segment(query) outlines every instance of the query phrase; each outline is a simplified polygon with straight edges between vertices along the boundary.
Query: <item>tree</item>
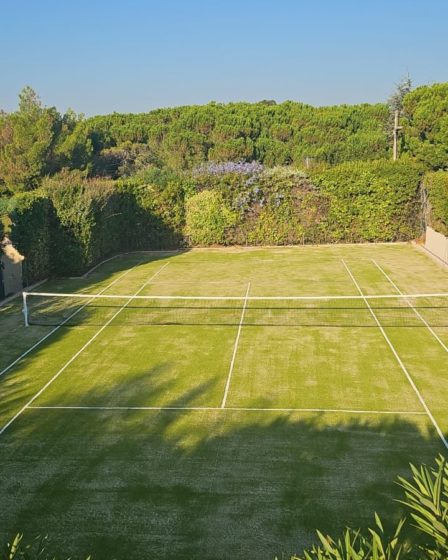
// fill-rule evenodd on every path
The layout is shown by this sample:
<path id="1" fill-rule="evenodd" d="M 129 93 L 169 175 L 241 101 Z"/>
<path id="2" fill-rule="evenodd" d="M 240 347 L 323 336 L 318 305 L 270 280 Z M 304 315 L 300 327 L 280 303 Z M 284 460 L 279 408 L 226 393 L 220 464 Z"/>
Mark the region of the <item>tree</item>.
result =
<path id="1" fill-rule="evenodd" d="M 61 124 L 55 144 L 50 171 L 56 172 L 63 168 L 91 171 L 92 165 L 93 146 L 87 128 L 83 119 L 83 115 L 76 115 L 70 108 L 63 116 L 61 120 Z"/>
<path id="2" fill-rule="evenodd" d="M 44 108 L 34 90 L 28 86 L 19 94 L 19 111 L 4 116 L 0 121 L 0 180 L 5 184 L 8 191 L 17 192 L 31 189 L 37 186 L 40 177 L 47 171 L 53 144 L 60 119 L 60 116 L 54 108 Z"/>
<path id="3" fill-rule="evenodd" d="M 40 99 L 36 92 L 29 86 L 25 86 L 19 94 L 19 111 L 23 113 L 31 113 L 37 110 L 42 108 L 42 104 Z"/>
<path id="4" fill-rule="evenodd" d="M 422 162 L 430 169 L 446 169 L 448 165 L 448 82 L 429 86 L 418 87 L 406 96 L 403 103 L 403 117 L 402 122 L 404 133 L 405 147 L 408 152 Z"/>
<path id="5" fill-rule="evenodd" d="M 407 94 L 411 92 L 412 88 L 412 82 L 408 73 L 396 86 L 394 91 L 391 95 L 388 100 L 388 104 L 391 114 L 394 115 L 397 110 L 400 112 L 402 111 L 404 99 Z"/>

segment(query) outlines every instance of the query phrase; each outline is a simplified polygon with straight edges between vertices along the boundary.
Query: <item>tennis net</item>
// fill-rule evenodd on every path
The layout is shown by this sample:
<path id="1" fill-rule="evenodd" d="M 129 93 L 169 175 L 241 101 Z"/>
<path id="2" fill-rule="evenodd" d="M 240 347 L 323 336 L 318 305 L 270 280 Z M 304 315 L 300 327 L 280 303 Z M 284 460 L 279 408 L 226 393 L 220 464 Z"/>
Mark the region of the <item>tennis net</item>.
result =
<path id="1" fill-rule="evenodd" d="M 448 293 L 396 295 L 354 296 L 238 297 L 149 296 L 76 294 L 33 292 L 23 292 L 25 323 L 29 325 L 65 326 L 88 325 L 103 325 L 113 318 L 110 326 L 131 325 L 238 325 L 242 322 L 246 326 L 311 326 L 350 327 L 377 327 L 379 322 L 382 326 L 399 327 L 448 327 Z"/>

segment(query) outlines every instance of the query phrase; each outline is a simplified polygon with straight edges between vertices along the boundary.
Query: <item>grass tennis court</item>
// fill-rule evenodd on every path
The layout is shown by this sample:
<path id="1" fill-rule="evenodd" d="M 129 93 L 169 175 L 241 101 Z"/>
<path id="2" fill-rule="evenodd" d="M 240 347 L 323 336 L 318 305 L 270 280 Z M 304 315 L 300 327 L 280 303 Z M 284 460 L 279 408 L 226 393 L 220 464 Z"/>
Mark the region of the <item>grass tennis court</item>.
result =
<path id="1" fill-rule="evenodd" d="M 86 309 L 61 326 L 51 312 L 67 305 L 59 299 L 36 301 L 34 310 L 40 320 L 25 329 L 19 299 L 0 307 L 1 356 L 0 361 L 0 530 L 4 535 L 20 531 L 48 534 L 69 553 L 97 558 L 266 558 L 298 552 L 314 540 L 316 528 L 333 532 L 348 525 L 366 525 L 376 510 L 392 521 L 400 517 L 401 507 L 389 499 L 401 495 L 394 481 L 399 474 L 407 475 L 409 462 L 431 462 L 436 454 L 447 451 L 444 441 L 448 433 L 448 320 L 447 298 L 437 298 L 433 308 L 425 298 L 417 313 L 402 299 L 398 315 L 391 315 L 387 305 L 376 309 L 374 299 L 357 299 L 357 310 L 339 303 L 322 311 L 310 305 L 302 319 L 288 296 L 361 296 L 448 293 L 448 272 L 409 244 L 260 249 L 198 249 L 176 253 L 140 253 L 125 255 L 102 264 L 84 278 L 49 281 L 38 291 L 131 296 L 237 297 L 231 304 L 219 299 L 219 306 L 177 307 L 174 318 L 167 299 L 159 321 L 128 297 L 107 301 L 107 305 Z M 256 311 L 261 302 L 250 298 L 282 297 L 275 311 Z M 86 301 L 69 303 L 70 313 Z"/>

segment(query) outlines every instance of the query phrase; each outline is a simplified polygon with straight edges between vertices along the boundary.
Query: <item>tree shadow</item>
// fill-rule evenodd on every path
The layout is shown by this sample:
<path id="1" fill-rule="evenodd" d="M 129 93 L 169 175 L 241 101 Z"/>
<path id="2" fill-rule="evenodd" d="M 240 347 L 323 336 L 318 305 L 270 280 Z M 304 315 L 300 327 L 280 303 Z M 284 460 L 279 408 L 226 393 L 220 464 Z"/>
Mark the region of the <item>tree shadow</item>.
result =
<path id="1" fill-rule="evenodd" d="M 408 462 L 430 462 L 442 449 L 440 441 L 423 416 L 368 416 L 225 410 L 40 410 L 27 411 L 0 439 L 0 524 L 3 535 L 20 531 L 49 534 L 58 553 L 79 556 L 91 553 L 96 559 L 185 558 L 267 558 L 299 552 L 315 540 L 315 528 L 335 534 L 348 524 L 357 527 L 371 523 L 373 512 L 378 511 L 388 523 L 396 521 L 402 513 L 401 506 L 393 499 L 400 497 L 400 490 L 394 482 L 398 474 L 408 476 Z M 163 367 L 138 373 L 123 394 L 123 405 L 147 384 L 152 385 L 151 400 L 172 394 L 173 382 L 164 378 Z M 194 406 L 200 396 L 209 391 L 218 380 L 211 379 L 165 401 L 167 406 Z M 103 387 L 96 386 L 84 394 L 84 402 L 107 402 L 108 393 Z M 83 393 L 82 388 L 74 386 L 74 395 Z"/>

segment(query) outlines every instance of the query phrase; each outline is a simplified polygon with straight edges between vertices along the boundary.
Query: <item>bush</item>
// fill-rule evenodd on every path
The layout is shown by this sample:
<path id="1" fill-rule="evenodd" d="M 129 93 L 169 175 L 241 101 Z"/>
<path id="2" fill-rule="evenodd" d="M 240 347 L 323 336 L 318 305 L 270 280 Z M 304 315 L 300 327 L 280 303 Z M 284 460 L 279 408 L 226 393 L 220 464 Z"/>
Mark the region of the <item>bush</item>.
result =
<path id="1" fill-rule="evenodd" d="M 422 168 L 408 160 L 396 162 L 380 160 L 371 162 L 349 162 L 321 171 L 311 171 L 310 176 L 323 195 L 329 198 L 329 211 L 325 221 L 324 235 L 327 240 L 334 242 L 344 241 L 359 242 L 400 241 L 412 239 L 421 235 L 421 202 L 419 187 Z"/>
<path id="2" fill-rule="evenodd" d="M 226 233 L 236 222 L 236 215 L 226 204 L 220 193 L 216 191 L 202 191 L 188 199 L 186 203 L 186 233 L 193 245 L 201 245 L 226 244 L 227 240 Z"/>
<path id="3" fill-rule="evenodd" d="M 293 167 L 279 167 L 268 169 L 251 164 L 231 163 L 203 166 L 193 173 L 198 190 L 217 191 L 232 211 L 236 213 L 235 225 L 227 229 L 223 243 L 273 244 L 277 245 L 306 243 L 410 240 L 421 234 L 422 225 L 419 186 L 421 167 L 408 161 L 394 162 L 381 160 L 372 162 L 351 162 L 332 167 L 316 167 L 309 171 L 309 176 Z M 189 240 L 195 244 L 194 236 Z"/>
<path id="4" fill-rule="evenodd" d="M 42 190 L 19 194 L 8 200 L 6 206 L 13 220 L 12 237 L 18 249 L 26 258 L 26 281 L 33 282 L 51 274 L 78 274 L 110 255 L 129 250 L 173 249 L 184 245 L 186 236 L 190 245 L 235 244 L 274 245 L 332 242 L 386 241 L 408 240 L 421 235 L 422 217 L 419 187 L 422 167 L 409 161 L 394 162 L 381 160 L 370 162 L 351 162 L 331 167 L 315 166 L 306 174 L 290 166 L 267 169 L 257 162 L 242 162 L 210 163 L 182 173 L 167 169 L 149 168 L 132 177 L 115 181 L 103 179 L 86 179 L 80 171 L 64 171 L 44 181 Z M 432 210 L 432 221 L 441 230 L 447 227 L 446 192 L 446 173 L 428 174 L 425 178 Z"/>
<path id="5" fill-rule="evenodd" d="M 30 541 L 26 541 L 23 534 L 17 534 L 10 542 L 6 542 L 4 546 L 0 550 L 0 560 L 59 560 L 53 553 L 49 551 L 49 545 L 48 536 L 41 537 L 39 536 Z M 69 560 L 75 560 L 71 557 L 66 559 Z M 90 556 L 85 559 L 90 560 Z"/>
<path id="6" fill-rule="evenodd" d="M 185 224 L 185 199 L 196 192 L 192 179 L 189 175 L 181 175 L 169 169 L 148 168 L 130 179 L 118 181 L 117 186 L 120 192 L 134 198 L 134 207 L 137 211 L 139 227 L 137 245 L 155 249 L 172 249 L 183 245 L 183 236 Z M 132 220 L 132 214 L 129 214 L 128 218 Z"/>
<path id="7" fill-rule="evenodd" d="M 122 212 L 120 206 L 120 198 L 112 182 L 103 180 L 85 180 L 78 172 L 72 173 L 65 172 L 44 183 L 44 187 L 53 206 L 56 219 L 54 224 L 51 241 L 52 271 L 57 274 L 74 274 L 79 273 L 104 258 L 122 250 L 123 226 Z"/>
<path id="8" fill-rule="evenodd" d="M 428 207 L 427 218 L 428 224 L 436 230 L 445 235 L 448 235 L 448 172 L 438 171 L 439 172 L 426 173 L 424 180 L 424 186 L 426 190 L 428 199 Z"/>
<path id="9" fill-rule="evenodd" d="M 448 556 L 448 464 L 445 458 L 441 455 L 436 459 L 434 467 L 423 465 L 418 468 L 411 464 L 412 482 L 399 476 L 398 481 L 406 496 L 401 502 L 410 512 L 413 523 L 408 529 L 408 535 L 404 537 L 401 530 L 406 520 L 401 520 L 391 536 L 387 536 L 379 516 L 375 514 L 375 527 L 363 533 L 359 530 L 347 529 L 341 537 L 335 539 L 318 532 L 320 543 L 309 550 L 304 551 L 301 557 L 294 556 L 291 560 L 400 560 L 446 560 Z"/>
<path id="10" fill-rule="evenodd" d="M 17 194 L 11 202 L 10 216 L 12 221 L 11 228 L 11 237 L 12 241 L 20 253 L 26 257 L 23 265 L 23 279 L 26 286 L 49 276 L 51 272 L 51 262 L 50 245 L 51 235 L 52 205 L 44 192 L 37 190 L 32 192 Z"/>

